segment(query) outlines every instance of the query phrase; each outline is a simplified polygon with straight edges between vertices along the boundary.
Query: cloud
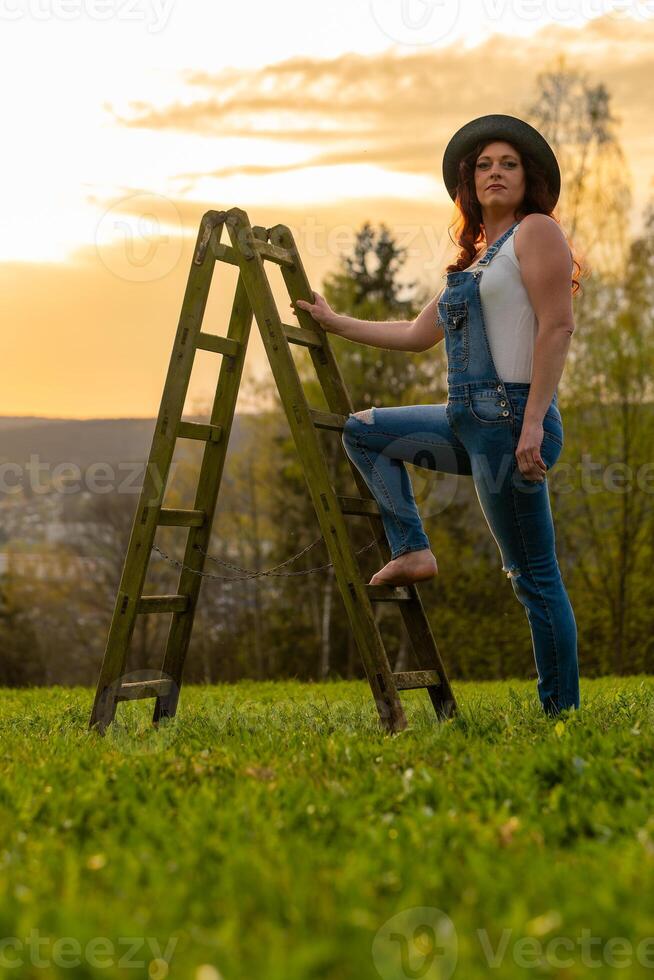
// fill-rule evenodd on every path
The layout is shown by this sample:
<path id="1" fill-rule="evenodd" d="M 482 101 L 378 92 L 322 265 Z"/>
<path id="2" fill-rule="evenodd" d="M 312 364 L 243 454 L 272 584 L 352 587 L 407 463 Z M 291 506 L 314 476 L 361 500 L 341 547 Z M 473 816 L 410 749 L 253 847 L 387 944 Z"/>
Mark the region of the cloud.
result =
<path id="1" fill-rule="evenodd" d="M 238 204 L 255 224 L 288 223 L 294 231 L 311 285 L 319 290 L 322 277 L 337 266 L 339 248 L 323 244 L 342 225 L 353 231 L 366 220 L 398 230 L 404 223 L 421 232 L 420 248 L 406 268 L 407 277 L 435 287 L 447 252 L 451 202 L 431 194 L 404 200 L 390 192 L 390 174 L 403 186 L 418 177 L 439 178 L 442 153 L 451 134 L 467 120 L 490 111 L 520 115 L 536 93 L 537 74 L 551 68 L 553 55 L 564 55 L 568 66 L 587 71 L 593 84 L 605 83 L 620 123 L 618 133 L 634 178 L 636 212 L 650 188 L 654 147 L 650 86 L 654 45 L 654 23 L 606 15 L 578 29 L 553 24 L 524 39 L 497 35 L 471 50 L 459 45 L 399 55 L 393 52 L 367 56 L 352 53 L 329 59 L 297 57 L 253 71 L 230 68 L 213 73 L 190 71 L 180 74 L 185 96 L 162 107 L 139 100 L 130 103 L 128 114 L 118 114 L 106 103 L 117 124 L 129 129 L 233 140 L 237 150 L 221 165 L 219 150 L 202 170 L 202 157 L 193 148 L 188 169 L 171 169 L 167 196 L 177 210 L 186 237 L 182 256 L 169 275 L 152 283 L 133 283 L 115 276 L 99 261 L 94 246 L 81 247 L 66 264 L 0 263 L 6 320 L 22 327 L 7 336 L 2 412 L 82 415 L 152 415 L 157 411 L 200 218 L 207 209 Z M 233 282 L 223 280 L 231 271 L 220 265 L 208 312 L 211 332 L 225 333 L 233 295 Z M 339 169 L 350 165 L 377 168 L 382 180 L 360 199 L 343 185 Z M 311 168 L 334 169 L 332 181 L 311 175 L 304 185 L 312 192 L 319 180 L 334 197 L 306 207 L 295 192 L 301 171 Z M 195 374 L 195 389 L 205 394 L 215 384 L 216 360 L 208 355 Z M 253 326 L 252 357 L 248 351 L 248 371 L 269 373 L 257 328 Z M 251 180 L 235 200 L 224 191 L 240 176 Z M 286 173 L 293 174 L 290 193 L 278 194 L 276 181 Z M 321 230 L 319 250 L 308 247 L 314 222 Z M 246 194 L 261 177 L 262 193 L 254 204 Z M 117 197 L 148 191 L 142 188 L 117 187 Z M 163 222 L 165 217 L 154 194 L 152 212 Z M 96 190 L 95 204 L 115 204 Z M 284 292 L 275 284 L 281 310 L 287 302 Z M 177 180 L 196 193 L 185 197 Z"/>
<path id="2" fill-rule="evenodd" d="M 526 39 L 497 34 L 469 51 L 458 44 L 437 49 L 417 50 L 408 56 L 391 51 L 374 55 L 346 54 L 330 59 L 297 57 L 253 71 L 222 70 L 215 73 L 187 71 L 180 78 L 196 97 L 161 108 L 132 102 L 130 116 L 115 115 L 116 122 L 127 127 L 229 138 L 245 138 L 249 142 L 240 163 L 175 174 L 186 181 L 242 175 L 261 176 L 317 166 L 371 163 L 392 171 L 431 176 L 450 135 L 468 119 L 491 111 L 525 115 L 523 100 L 535 91 L 536 75 L 551 66 L 553 53 L 565 56 L 569 67 L 593 68 L 597 81 L 610 79 L 609 91 L 629 97 L 624 107 L 625 141 L 641 132 L 642 118 L 651 114 L 649 87 L 642 83 L 651 76 L 654 45 L 654 20 L 635 21 L 611 13 L 588 22 L 582 29 L 552 23 Z M 304 160 L 265 162 L 265 147 L 276 142 L 308 148 Z M 261 152 L 256 152 L 256 141 L 261 141 Z"/>

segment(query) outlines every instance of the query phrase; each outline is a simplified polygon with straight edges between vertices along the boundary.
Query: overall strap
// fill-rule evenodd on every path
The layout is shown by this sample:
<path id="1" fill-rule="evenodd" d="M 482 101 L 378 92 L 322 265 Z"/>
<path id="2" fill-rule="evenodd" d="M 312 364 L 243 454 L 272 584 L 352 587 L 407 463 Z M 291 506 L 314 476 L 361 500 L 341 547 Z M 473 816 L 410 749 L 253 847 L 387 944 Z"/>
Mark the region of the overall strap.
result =
<path id="1" fill-rule="evenodd" d="M 484 256 L 478 261 L 477 265 L 485 265 L 489 264 L 493 257 L 506 240 L 512 233 L 519 223 L 517 221 L 500 236 L 486 252 Z"/>

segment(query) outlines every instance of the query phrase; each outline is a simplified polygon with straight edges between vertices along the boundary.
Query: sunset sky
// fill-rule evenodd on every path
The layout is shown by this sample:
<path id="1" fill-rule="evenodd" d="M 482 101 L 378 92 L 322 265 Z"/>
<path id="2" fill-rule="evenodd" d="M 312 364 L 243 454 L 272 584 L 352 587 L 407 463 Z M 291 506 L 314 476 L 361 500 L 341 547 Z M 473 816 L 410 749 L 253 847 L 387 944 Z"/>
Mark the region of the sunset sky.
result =
<path id="1" fill-rule="evenodd" d="M 315 290 L 365 220 L 410 233 L 413 254 L 404 271 L 435 291 L 449 251 L 448 226 L 454 212 L 441 178 L 441 157 L 451 134 L 470 118 L 492 111 L 520 115 L 535 93 L 536 78 L 559 55 L 609 90 L 634 191 L 633 230 L 637 231 L 645 201 L 653 195 L 654 132 L 651 98 L 654 51 L 654 3 L 493 3 L 390 0 L 224 4 L 197 0 L 0 0 L 0 63 L 4 116 L 0 222 L 0 269 L 3 305 L 1 414 L 74 418 L 156 416 L 199 223 L 206 209 L 244 208 L 254 225 L 290 224 Z M 204 329 L 225 333 L 235 282 L 235 270 L 217 265 Z M 202 354 L 194 371 L 186 411 L 212 396 L 220 356 Z M 255 324 L 245 372 L 260 375 L 268 369 Z M 280 276 L 274 287 L 285 317 L 291 319 Z"/>

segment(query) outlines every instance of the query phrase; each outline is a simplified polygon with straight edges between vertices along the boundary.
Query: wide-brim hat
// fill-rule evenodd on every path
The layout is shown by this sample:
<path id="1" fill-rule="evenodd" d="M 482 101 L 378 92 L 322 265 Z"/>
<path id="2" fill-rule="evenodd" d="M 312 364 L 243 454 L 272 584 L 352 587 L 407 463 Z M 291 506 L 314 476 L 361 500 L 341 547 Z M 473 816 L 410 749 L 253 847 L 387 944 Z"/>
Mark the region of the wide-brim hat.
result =
<path id="1" fill-rule="evenodd" d="M 494 139 L 503 139 L 515 145 L 519 150 L 523 149 L 534 156 L 544 170 L 548 185 L 553 195 L 553 207 L 560 195 L 561 179 L 559 166 L 553 150 L 539 131 L 520 118 L 503 114 L 488 114 L 473 119 L 456 131 L 447 144 L 443 157 L 442 168 L 444 182 L 451 197 L 455 201 L 458 182 L 458 169 L 461 158 L 473 150 L 476 144 L 481 140 L 488 142 Z"/>

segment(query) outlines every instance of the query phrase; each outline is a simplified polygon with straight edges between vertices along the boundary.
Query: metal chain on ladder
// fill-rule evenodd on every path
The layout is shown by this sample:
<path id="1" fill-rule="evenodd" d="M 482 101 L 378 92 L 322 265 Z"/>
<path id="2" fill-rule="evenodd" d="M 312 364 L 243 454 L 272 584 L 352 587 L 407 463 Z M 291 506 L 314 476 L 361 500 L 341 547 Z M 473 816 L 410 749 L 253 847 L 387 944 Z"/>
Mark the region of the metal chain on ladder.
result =
<path id="1" fill-rule="evenodd" d="M 205 557 L 214 562 L 247 573 L 243 575 L 231 576 L 220 575 L 195 569 L 163 552 L 158 546 L 152 544 L 152 550 L 158 552 L 165 561 L 178 568 L 186 570 L 198 576 L 227 581 L 235 581 L 270 576 L 286 577 L 300 575 L 304 575 L 331 567 L 334 562 L 329 562 L 323 565 L 304 570 L 283 572 L 276 571 L 298 558 L 324 540 L 322 535 L 300 552 L 270 569 L 261 571 L 249 570 L 209 554 L 195 544 L 195 549 Z M 383 532 L 379 537 L 374 539 L 354 554 L 360 554 L 374 545 L 382 542 L 386 538 Z"/>

